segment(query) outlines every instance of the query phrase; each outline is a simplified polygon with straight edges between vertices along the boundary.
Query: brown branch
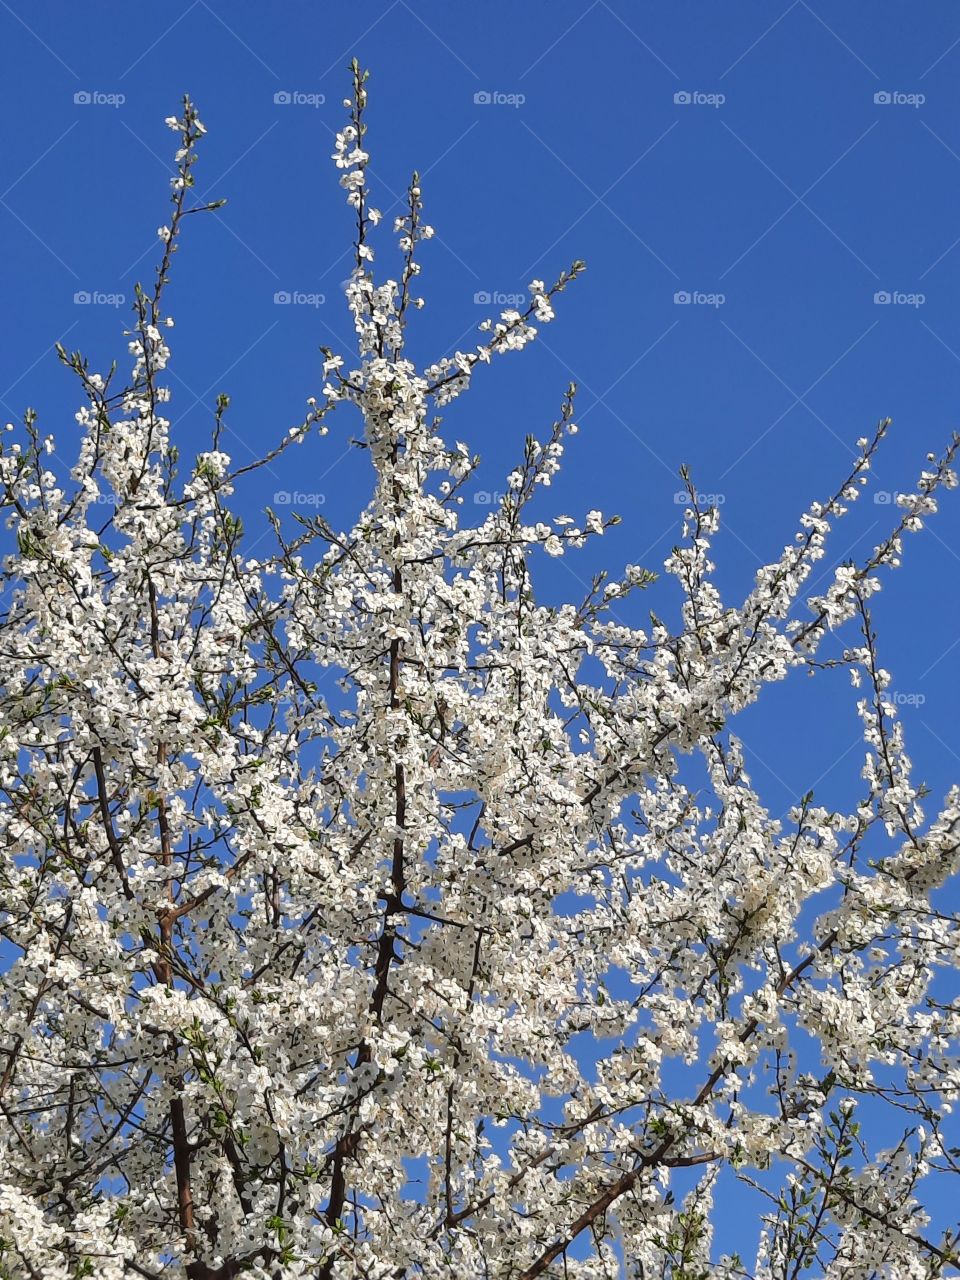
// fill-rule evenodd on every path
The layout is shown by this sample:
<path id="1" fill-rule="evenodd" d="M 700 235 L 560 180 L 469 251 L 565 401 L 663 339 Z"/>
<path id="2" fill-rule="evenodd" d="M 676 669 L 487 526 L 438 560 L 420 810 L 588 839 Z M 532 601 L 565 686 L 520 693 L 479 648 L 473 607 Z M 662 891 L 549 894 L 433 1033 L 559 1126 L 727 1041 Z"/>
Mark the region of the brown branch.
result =
<path id="1" fill-rule="evenodd" d="M 193 1253 L 196 1247 L 196 1226 L 193 1202 L 190 1146 L 181 1091 L 183 1083 L 182 1077 L 175 1072 L 172 1083 L 176 1091 L 169 1108 L 173 1146 L 174 1167 L 177 1185 L 178 1217 L 188 1252 Z M 170 988 L 174 987 L 174 918 L 166 910 L 159 918 L 160 954 L 156 967 L 158 979 Z M 160 839 L 161 863 L 167 870 L 172 866 L 173 853 L 165 798 L 157 796 L 157 816 Z M 156 589 L 148 573 L 147 582 L 150 617 L 151 648 L 155 659 L 160 658 L 160 631 Z M 187 1265 L 187 1274 L 190 1280 L 206 1280 L 209 1270 L 205 1263 L 195 1261 Z M 166 762 L 166 746 L 161 742 L 157 750 L 157 764 L 162 768 Z M 173 885 L 168 876 L 167 891 L 172 903 Z M 173 1056 L 176 1060 L 177 1050 L 174 1044 Z"/>
<path id="2" fill-rule="evenodd" d="M 106 837 L 116 871 L 121 883 L 125 898 L 129 901 L 133 899 L 133 892 L 130 886 L 123 858 L 122 850 L 114 829 L 110 811 L 106 780 L 101 749 L 97 745 L 92 752 L 97 786 L 99 806 Z"/>
<path id="3" fill-rule="evenodd" d="M 397 936 L 395 917 L 404 912 L 403 898 L 405 886 L 404 847 L 403 831 L 406 823 L 407 798 L 405 770 L 401 760 L 394 763 L 394 819 L 396 834 L 393 843 L 390 889 L 383 895 L 383 919 L 374 967 L 375 981 L 371 1010 L 377 1023 L 381 1023 L 388 990 L 391 965 L 396 958 L 395 944 Z M 324 1218 L 331 1226 L 340 1220 L 346 1196 L 345 1163 L 358 1147 L 362 1131 L 351 1128 L 352 1119 L 334 1147 L 330 1192 Z M 389 707 L 395 711 L 400 708 L 400 678 L 403 655 L 401 641 L 395 637 L 389 647 Z M 370 1039 L 365 1039 L 357 1052 L 355 1068 L 369 1063 L 374 1055 Z M 399 517 L 403 510 L 403 494 L 395 473 L 392 488 L 395 511 Z M 403 592 L 402 567 L 397 563 L 393 568 L 392 589 L 397 596 Z M 332 1254 L 319 1271 L 319 1280 L 331 1280 L 334 1258 Z M 391 451 L 391 464 L 395 471 L 399 458 L 399 443 L 394 439 Z M 395 550 L 400 548 L 400 535 L 397 531 L 392 542 Z"/>

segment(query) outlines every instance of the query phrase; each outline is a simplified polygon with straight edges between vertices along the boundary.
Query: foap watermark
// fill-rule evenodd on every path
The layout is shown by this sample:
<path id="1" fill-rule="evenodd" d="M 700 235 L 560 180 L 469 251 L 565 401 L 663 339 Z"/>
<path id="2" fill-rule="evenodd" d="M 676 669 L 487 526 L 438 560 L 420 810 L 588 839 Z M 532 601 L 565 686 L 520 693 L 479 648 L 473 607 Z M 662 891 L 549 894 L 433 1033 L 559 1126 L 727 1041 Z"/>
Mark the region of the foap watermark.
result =
<path id="1" fill-rule="evenodd" d="M 921 706 L 925 704 L 927 698 L 924 694 L 915 692 L 893 691 L 888 696 L 890 702 L 897 706 Z"/>
<path id="2" fill-rule="evenodd" d="M 873 94 L 874 105 L 883 105 L 908 106 L 917 109 L 926 102 L 926 95 L 918 92 L 910 93 L 895 90 L 893 91 L 878 91 Z"/>
<path id="3" fill-rule="evenodd" d="M 480 506 L 496 506 L 503 502 L 504 498 L 507 496 L 505 492 L 480 490 L 473 495 L 473 503 Z"/>
<path id="4" fill-rule="evenodd" d="M 875 305 L 891 305 L 908 306 L 916 308 L 925 304 L 926 296 L 921 292 L 911 292 L 879 290 L 874 293 L 873 300 Z"/>
<path id="5" fill-rule="evenodd" d="M 877 505 L 900 505 L 900 500 L 908 496 L 898 491 L 877 490 L 873 495 L 873 502 Z"/>
<path id="6" fill-rule="evenodd" d="M 517 92 L 506 92 L 498 90 L 482 90 L 474 93 L 473 98 L 474 105 L 485 105 L 508 106 L 518 108 L 525 104 L 527 99 L 525 94 Z"/>
<path id="7" fill-rule="evenodd" d="M 725 494 L 717 492 L 703 492 L 697 491 L 692 496 L 698 507 L 702 508 L 722 506 L 725 502 Z M 689 505 L 691 501 L 691 495 L 686 489 L 674 492 L 673 500 L 675 505 Z"/>
<path id="8" fill-rule="evenodd" d="M 126 295 L 118 292 L 105 292 L 97 290 L 79 290 L 74 293 L 73 298 L 74 305 L 94 305 L 120 307 L 126 302 Z"/>
<path id="9" fill-rule="evenodd" d="M 86 90 L 73 93 L 73 101 L 75 105 L 109 106 L 117 109 L 126 102 L 126 94 L 119 92 L 106 92 L 98 90 Z"/>
<path id="10" fill-rule="evenodd" d="M 307 292 L 295 290 L 279 290 L 274 293 L 273 300 L 275 305 L 286 305 L 319 307 L 325 304 L 326 299 L 324 293 L 314 292 Z"/>
<path id="11" fill-rule="evenodd" d="M 707 306 L 718 308 L 724 304 L 726 300 L 725 294 L 718 292 L 706 292 L 695 290 L 679 290 L 674 293 L 673 300 L 675 305 L 692 305 Z"/>
<path id="12" fill-rule="evenodd" d="M 326 500 L 326 495 L 321 492 L 312 492 L 280 490 L 275 492 L 273 496 L 274 503 L 279 506 L 306 507 L 318 507 L 324 505 Z"/>
<path id="13" fill-rule="evenodd" d="M 308 92 L 297 90 L 282 90 L 274 93 L 273 98 L 274 105 L 308 106 L 314 108 L 324 106 L 326 99 L 325 94 L 316 92 Z"/>
<path id="14" fill-rule="evenodd" d="M 721 107 L 726 101 L 726 95 L 720 92 L 706 92 L 693 90 L 695 91 L 676 91 L 673 95 L 673 104 L 680 105 L 709 106 L 715 109 Z"/>
<path id="15" fill-rule="evenodd" d="M 506 292 L 498 290 L 478 290 L 473 296 L 474 304 L 481 305 L 513 306 L 513 307 L 526 305 L 528 299 L 526 294 L 522 292 Z"/>

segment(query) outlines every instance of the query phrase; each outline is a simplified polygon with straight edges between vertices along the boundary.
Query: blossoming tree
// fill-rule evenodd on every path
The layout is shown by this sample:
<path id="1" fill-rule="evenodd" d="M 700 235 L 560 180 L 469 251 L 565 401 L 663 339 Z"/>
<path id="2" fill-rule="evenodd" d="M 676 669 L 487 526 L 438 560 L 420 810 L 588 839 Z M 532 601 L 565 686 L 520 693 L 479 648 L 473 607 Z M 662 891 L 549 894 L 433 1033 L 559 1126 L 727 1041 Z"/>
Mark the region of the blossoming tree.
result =
<path id="1" fill-rule="evenodd" d="M 0 675 L 0 1277 L 49 1280 L 97 1277 L 533 1280 L 929 1277 L 958 1271 L 958 1234 L 929 1222 L 923 1181 L 960 1171 L 947 1117 L 960 1089 L 960 1006 L 936 975 L 957 969 L 960 935 L 938 892 L 960 866 L 960 792 L 927 815 L 904 746 L 871 622 L 870 598 L 952 476 L 956 440 L 928 464 L 871 556 L 833 571 L 820 594 L 809 594 L 832 527 L 862 490 L 886 424 L 867 440 L 834 496 L 809 508 L 795 537 L 740 604 L 724 604 L 712 580 L 710 545 L 718 518 L 691 494 L 683 541 L 666 563 L 684 598 L 681 630 L 621 626 L 608 608 L 650 580 L 635 566 L 560 609 L 537 604 L 530 565 L 537 548 L 559 556 L 610 526 L 601 514 L 533 522 L 528 503 L 556 471 L 575 419 L 572 387 L 544 440 L 528 439 L 500 504 L 472 528 L 459 506 L 478 459 L 440 437 L 435 410 L 466 390 L 478 365 L 529 343 L 582 263 L 486 328 L 479 346 L 419 371 L 403 354 L 425 226 L 416 175 L 399 219 L 400 278 L 374 283 L 363 74 L 355 64 L 349 117 L 334 154 L 356 223 L 355 264 L 347 290 L 360 352 L 350 363 L 325 351 L 325 386 L 272 455 L 323 433 L 345 402 L 362 413 L 374 491 L 352 529 L 338 532 L 317 514 L 288 530 L 271 512 L 276 550 L 250 560 L 228 502 L 239 468 L 220 447 L 227 398 L 218 399 L 211 447 L 182 475 L 166 417 L 167 276 L 191 203 L 200 122 L 191 103 L 167 122 L 179 138 L 171 211 L 154 286 L 137 291 L 128 382 L 60 350 L 82 387 L 79 455 L 68 484 L 54 477 L 33 415 L 0 452 L 1 497 L 19 549 L 5 560 Z M 752 786 L 731 721 L 771 683 L 827 663 L 850 668 L 867 747 L 862 789 L 837 813 L 803 796 L 780 822 Z M 746 1205 L 749 1188 L 751 1253 L 720 1256 L 712 1238 L 718 1208 Z M 682 757 L 700 756 L 710 786 L 687 785 Z M 849 647 L 825 658 L 824 637 L 842 625 Z"/>

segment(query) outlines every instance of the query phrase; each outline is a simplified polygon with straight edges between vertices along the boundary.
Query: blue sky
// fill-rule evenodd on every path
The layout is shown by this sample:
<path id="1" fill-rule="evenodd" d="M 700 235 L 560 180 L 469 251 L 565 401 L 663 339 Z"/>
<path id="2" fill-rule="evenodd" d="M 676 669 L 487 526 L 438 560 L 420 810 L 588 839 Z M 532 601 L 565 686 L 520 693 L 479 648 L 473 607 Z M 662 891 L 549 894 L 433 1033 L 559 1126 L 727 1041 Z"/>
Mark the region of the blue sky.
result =
<path id="1" fill-rule="evenodd" d="M 719 495 L 724 525 L 716 547 L 721 588 L 733 603 L 748 591 L 758 564 L 776 557 L 810 499 L 829 495 L 848 471 L 854 441 L 887 415 L 895 422 L 875 475 L 881 494 L 910 488 L 928 450 L 940 450 L 958 424 L 960 401 L 960 8 L 941 0 L 915 5 L 874 0 L 643 4 L 621 0 L 472 5 L 444 0 L 395 0 L 364 5 L 173 0 L 159 7 L 0 0 L 0 100 L 6 125 L 0 174 L 1 286 L 6 321 L 0 360 L 0 411 L 14 420 L 31 404 L 70 459 L 75 388 L 51 352 L 55 339 L 83 350 L 95 368 L 126 357 L 122 333 L 135 280 L 151 278 L 175 140 L 162 123 L 188 90 L 209 129 L 198 172 L 199 191 L 227 208 L 189 223 L 167 300 L 173 312 L 173 420 L 184 453 L 206 447 L 216 393 L 231 394 L 226 447 L 242 461 L 274 444 L 321 385 L 319 343 L 349 352 L 353 338 L 341 291 L 353 227 L 329 158 L 352 55 L 370 67 L 372 183 L 385 212 L 418 167 L 435 239 L 423 252 L 426 310 L 415 317 L 411 352 L 425 363 L 472 339 L 473 326 L 490 311 L 476 296 L 514 293 L 583 257 L 589 270 L 561 300 L 558 319 L 524 355 L 497 361 L 447 413 L 446 430 L 485 456 L 479 488 L 496 492 L 528 433 L 547 429 L 569 379 L 579 382 L 581 432 L 543 512 L 618 511 L 624 524 L 576 558 L 540 567 L 547 597 L 578 596 L 601 560 L 659 568 L 680 532 L 677 468 L 687 462 L 702 493 Z M 960 775 L 957 602 L 960 579 L 960 496 L 948 498 L 932 527 L 907 543 L 906 568 L 889 577 L 876 607 L 882 661 L 893 670 L 917 771 L 938 797 Z M 862 760 L 858 722 L 846 680 L 789 681 L 742 722 L 755 780 L 780 813 L 809 788 L 827 805 L 850 801 Z M 346 423 L 251 481 L 238 498 L 254 543 L 264 527 L 259 512 L 281 492 L 320 495 L 331 522 L 346 525 L 369 493 L 368 461 L 347 443 L 356 423 Z M 867 554 L 891 522 L 891 506 L 867 499 L 836 533 L 834 558 Z M 629 616 L 676 616 L 677 593 L 662 580 Z M 390 233 L 380 239 L 379 269 L 393 265 Z"/>
<path id="2" fill-rule="evenodd" d="M 853 442 L 887 414 L 895 425 L 876 475 L 881 491 L 909 488 L 926 451 L 941 447 L 957 423 L 960 380 L 960 121 L 957 117 L 960 13 L 950 4 L 860 3 L 819 10 L 808 2 L 644 5 L 615 0 L 484 6 L 401 0 L 364 6 L 171 1 L 163 10 L 107 3 L 87 7 L 3 1 L 0 10 L 5 66 L 0 91 L 6 127 L 0 186 L 1 284 L 7 321 L 0 365 L 0 409 L 10 418 L 32 404 L 69 450 L 75 390 L 49 351 L 54 340 L 81 347 L 96 367 L 123 353 L 124 307 L 73 298 L 123 294 L 152 272 L 174 139 L 162 122 L 189 90 L 210 130 L 198 172 L 201 192 L 230 201 L 222 213 L 191 221 L 168 300 L 175 315 L 173 415 L 184 451 L 205 446 L 215 393 L 231 393 L 228 443 L 239 459 L 268 447 L 320 385 L 318 343 L 349 350 L 352 335 L 340 292 L 352 227 L 329 157 L 352 54 L 371 68 L 370 142 L 374 185 L 386 210 L 417 166 L 436 237 L 423 256 L 427 309 L 417 317 L 412 351 L 425 362 L 472 338 L 471 327 L 489 311 L 474 296 L 514 292 L 582 257 L 589 271 L 563 298 L 559 319 L 524 356 L 499 361 L 447 415 L 447 430 L 485 455 L 481 485 L 495 492 L 527 432 L 546 428 L 570 377 L 580 382 L 582 433 L 544 512 L 596 506 L 623 514 L 624 524 L 592 551 L 541 572 L 546 594 L 577 594 L 601 558 L 659 568 L 679 532 L 676 468 L 688 462 L 701 491 L 722 496 L 719 578 L 731 600 L 743 595 L 758 564 L 777 555 L 808 500 L 829 494 L 847 467 Z M 960 774 L 954 726 L 960 705 L 954 673 L 960 502 L 951 500 L 932 528 L 909 544 L 907 569 L 892 577 L 877 610 L 883 656 L 899 690 L 926 699 L 904 707 L 918 770 L 938 792 Z M 842 684 L 779 688 L 743 728 L 773 806 L 785 806 L 828 770 L 818 792 L 839 801 L 859 771 L 858 725 Z M 370 476 L 345 427 L 252 483 L 239 497 L 255 537 L 261 508 L 277 492 L 321 493 L 330 519 L 345 524 L 366 494 Z M 868 500 L 837 536 L 836 556 L 871 549 L 891 511 Z M 670 618 L 678 597 L 662 582 L 644 603 Z M 274 303 L 276 293 L 324 296 L 323 304 Z M 386 271 L 392 247 L 386 235 L 378 259 Z"/>

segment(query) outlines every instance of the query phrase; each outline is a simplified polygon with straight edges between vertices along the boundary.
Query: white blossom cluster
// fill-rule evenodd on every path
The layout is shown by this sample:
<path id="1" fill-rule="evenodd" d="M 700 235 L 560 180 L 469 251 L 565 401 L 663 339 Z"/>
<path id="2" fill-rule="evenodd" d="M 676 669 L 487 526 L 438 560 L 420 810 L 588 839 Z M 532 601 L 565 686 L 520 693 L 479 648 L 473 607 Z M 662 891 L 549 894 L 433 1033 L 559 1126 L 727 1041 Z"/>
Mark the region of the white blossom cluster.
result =
<path id="1" fill-rule="evenodd" d="M 957 1234 L 931 1224 L 925 1181 L 960 1171 L 949 1115 L 960 1091 L 959 928 L 940 891 L 960 868 L 960 791 L 932 808 L 912 774 L 868 602 L 952 476 L 954 445 L 928 466 L 874 553 L 811 584 L 832 528 L 861 492 L 886 425 L 860 443 L 856 464 L 833 498 L 809 508 L 796 536 L 737 605 L 721 601 L 710 556 L 718 513 L 699 508 L 692 483 L 682 542 L 666 563 L 684 598 L 681 628 L 623 626 L 609 610 L 651 579 L 636 565 L 560 609 L 536 603 L 533 553 L 561 555 L 610 527 L 600 511 L 534 521 L 528 505 L 555 474 L 575 424 L 572 387 L 546 440 L 529 439 L 498 505 L 472 528 L 459 505 L 478 459 L 439 437 L 436 409 L 467 388 L 476 364 L 529 343 L 582 263 L 485 327 L 481 344 L 419 371 L 402 353 L 425 226 L 416 176 L 399 219 L 401 278 L 375 283 L 364 136 L 365 76 L 357 66 L 334 157 L 358 228 L 348 297 L 360 348 L 354 368 L 327 351 L 322 392 L 272 454 L 324 432 L 343 401 L 361 411 L 375 487 L 353 528 L 340 532 L 315 515 L 289 536 L 275 516 L 276 552 L 250 560 L 228 503 L 238 469 L 220 445 L 227 398 L 217 401 L 213 442 L 183 478 L 167 420 L 165 283 L 189 202 L 200 123 L 190 102 L 170 122 L 181 142 L 156 287 L 137 293 L 128 385 L 61 351 L 83 386 L 80 453 L 67 489 L 44 464 L 51 447 L 28 414 L 25 441 L 0 450 L 1 501 L 19 550 L 5 560 L 0 658 L 0 1277 L 12 1279 L 507 1280 L 926 1278 L 958 1270 Z M 860 690 L 865 749 L 862 791 L 837 813 L 805 797 L 781 820 L 759 798 L 731 720 L 773 682 L 824 666 L 846 666 Z M 756 1206 L 750 1257 L 717 1253 L 713 1232 L 736 1183 Z M 700 760 L 704 785 L 686 781 L 689 755 Z M 825 643 L 842 626 L 848 649 Z"/>

